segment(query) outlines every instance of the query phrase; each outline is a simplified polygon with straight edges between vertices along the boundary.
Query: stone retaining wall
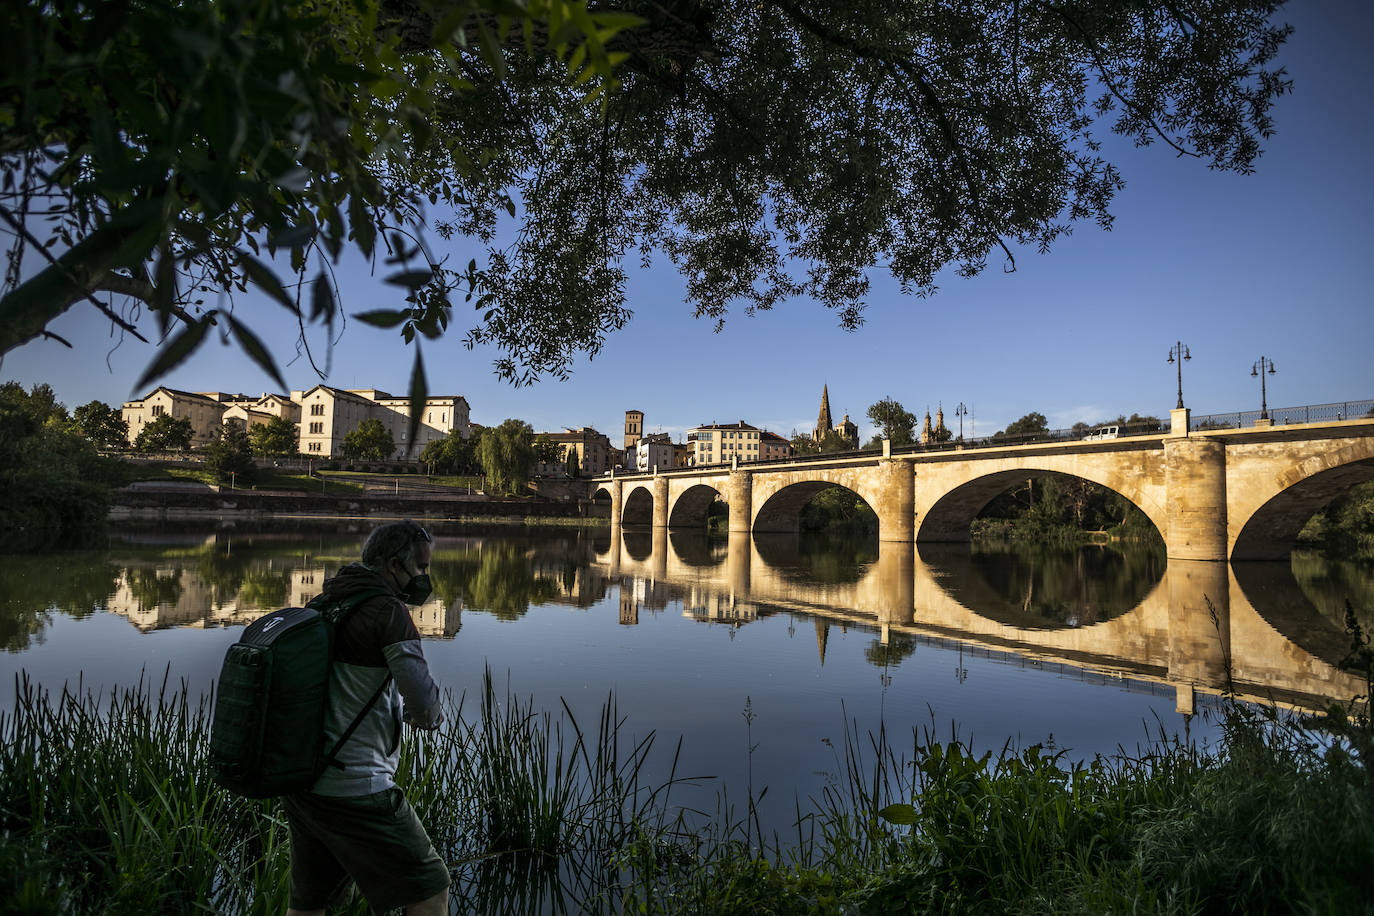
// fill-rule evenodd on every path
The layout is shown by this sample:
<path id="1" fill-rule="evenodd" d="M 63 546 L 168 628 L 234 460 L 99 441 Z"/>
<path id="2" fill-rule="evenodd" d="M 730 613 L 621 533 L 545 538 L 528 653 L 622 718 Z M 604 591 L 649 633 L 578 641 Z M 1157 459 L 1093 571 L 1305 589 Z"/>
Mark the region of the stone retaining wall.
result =
<path id="1" fill-rule="evenodd" d="M 226 492 L 144 491 L 123 489 L 113 493 L 110 520 L 155 519 L 310 517 L 394 517 L 440 520 L 483 518 L 592 518 L 607 515 L 607 511 L 579 501 L 558 502 L 477 496 L 439 499 L 423 499 L 352 495 L 339 497 L 316 494 L 237 490 Z"/>

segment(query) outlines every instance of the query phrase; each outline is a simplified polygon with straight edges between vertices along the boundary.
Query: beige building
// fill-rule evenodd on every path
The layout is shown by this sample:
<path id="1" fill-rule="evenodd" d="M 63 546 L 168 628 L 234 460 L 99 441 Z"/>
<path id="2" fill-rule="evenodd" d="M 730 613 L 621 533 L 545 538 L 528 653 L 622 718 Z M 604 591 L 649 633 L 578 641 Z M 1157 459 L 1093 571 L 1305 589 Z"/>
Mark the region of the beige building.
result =
<path id="1" fill-rule="evenodd" d="M 704 425 L 688 430 L 686 438 L 689 446 L 694 448 L 692 463 L 697 466 L 719 463 L 740 463 L 758 461 L 761 457 L 761 431 L 741 420 L 735 424 L 716 424 Z"/>
<path id="2" fill-rule="evenodd" d="M 201 447 L 209 443 L 221 428 L 224 406 L 216 393 L 195 393 L 159 387 L 140 400 L 126 402 L 122 405 L 121 416 L 128 426 L 128 441 L 131 446 L 145 426 L 160 416 L 167 415 L 177 419 L 186 419 L 191 422 L 193 433 L 192 447 Z"/>
<path id="3" fill-rule="evenodd" d="M 620 462 L 622 452 L 611 445 L 609 437 L 590 427 L 584 427 L 579 429 L 565 428 L 563 432 L 540 433 L 535 436 L 547 436 L 560 446 L 560 458 L 552 463 L 536 465 L 534 472 L 537 476 L 563 476 L 567 475 L 568 455 L 570 450 L 575 455 L 579 476 L 600 476 Z"/>
<path id="4" fill-rule="evenodd" d="M 395 458 L 405 457 L 410 416 L 409 397 L 398 397 L 377 389 L 338 389 L 318 384 L 307 392 L 292 391 L 291 399 L 300 405 L 300 452 L 311 457 L 336 457 L 341 454 L 344 438 L 366 420 L 380 420 L 396 444 Z M 472 435 L 468 404 L 462 396 L 445 395 L 428 398 L 425 403 L 411 456 L 415 458 L 428 442 L 445 438 L 454 429 L 465 437 Z"/>
<path id="5" fill-rule="evenodd" d="M 133 443 L 145 424 L 163 413 L 191 420 L 194 432 L 193 447 L 206 446 L 225 423 L 234 423 L 248 430 L 275 417 L 281 417 L 297 424 L 299 452 L 310 457 L 328 458 L 340 456 L 344 438 L 366 419 L 380 419 L 396 444 L 395 458 L 405 457 L 410 415 L 409 397 L 397 397 L 377 389 L 342 390 L 323 385 L 304 391 L 292 391 L 289 396 L 269 392 L 258 396 L 212 392 L 191 393 L 160 387 L 141 400 L 124 403 L 121 416 L 129 425 L 129 443 Z M 462 396 L 445 395 L 427 398 L 411 457 L 416 457 L 427 443 L 446 437 L 455 428 L 465 436 L 472 435 L 468 404 Z"/>

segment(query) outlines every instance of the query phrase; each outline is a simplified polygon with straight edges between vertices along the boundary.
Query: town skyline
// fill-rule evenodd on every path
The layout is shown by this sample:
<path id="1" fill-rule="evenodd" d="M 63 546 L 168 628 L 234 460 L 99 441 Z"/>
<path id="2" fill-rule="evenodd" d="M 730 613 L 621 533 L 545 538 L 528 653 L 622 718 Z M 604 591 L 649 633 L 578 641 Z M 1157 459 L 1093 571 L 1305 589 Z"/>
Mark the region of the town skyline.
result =
<path id="1" fill-rule="evenodd" d="M 890 396 L 919 417 L 943 404 L 948 427 L 959 403 L 968 407 L 965 435 L 988 435 L 1030 412 L 1042 412 L 1053 429 L 1138 413 L 1163 417 L 1176 400 L 1176 367 L 1165 360 L 1176 341 L 1187 345 L 1192 358 L 1183 368 L 1183 397 L 1195 414 L 1259 409 L 1261 389 L 1249 372 L 1261 356 L 1276 363 L 1266 395 L 1272 408 L 1366 398 L 1374 393 L 1374 365 L 1366 351 L 1374 313 L 1366 266 L 1374 243 L 1374 184 L 1368 180 L 1374 143 L 1374 107 L 1362 89 L 1374 81 L 1374 63 L 1363 50 L 1374 38 L 1374 12 L 1356 3 L 1280 9 L 1296 30 L 1279 56 L 1295 86 L 1275 107 L 1275 130 L 1253 175 L 1216 174 L 1162 146 L 1137 151 L 1117 138 L 1104 138 L 1105 154 L 1119 162 L 1127 185 L 1116 200 L 1113 231 L 1082 223 L 1046 255 L 1017 248 L 1014 274 L 995 262 L 972 280 L 941 273 L 938 294 L 925 300 L 905 296 L 880 269 L 874 271 L 866 325 L 851 334 L 838 329 L 836 316 L 814 302 L 794 299 L 753 317 L 732 311 L 719 335 L 682 303 L 683 282 L 663 256 L 631 276 L 627 293 L 635 317 L 624 330 L 611 334 L 595 359 L 578 361 L 571 379 L 515 389 L 493 376 L 491 349 L 464 349 L 461 303 L 448 336 L 424 349 L 430 392 L 466 397 L 475 422 L 491 426 L 513 416 L 541 431 L 589 426 L 620 442 L 625 410 L 643 410 L 645 432 L 666 432 L 677 442 L 695 425 L 743 421 L 786 437 L 811 430 L 824 384 L 836 420 L 848 413 L 866 443 L 876 429 L 864 414 L 869 405 Z M 76 349 L 41 339 L 11 352 L 0 363 L 0 380 L 50 384 L 69 409 L 95 399 L 116 406 L 161 384 L 186 391 L 273 392 L 280 388 L 233 347 L 206 346 L 189 363 L 135 391 L 154 350 L 130 339 L 116 348 L 109 324 L 83 308 L 53 325 Z M 291 389 L 374 387 L 405 395 L 412 355 L 395 335 L 350 320 L 323 380 L 295 350 L 280 306 L 249 295 L 236 298 L 235 314 L 261 331 Z M 347 314 L 388 306 L 395 295 L 362 264 L 346 263 L 338 269 Z M 478 251 L 455 244 L 450 255 L 464 262 Z"/>

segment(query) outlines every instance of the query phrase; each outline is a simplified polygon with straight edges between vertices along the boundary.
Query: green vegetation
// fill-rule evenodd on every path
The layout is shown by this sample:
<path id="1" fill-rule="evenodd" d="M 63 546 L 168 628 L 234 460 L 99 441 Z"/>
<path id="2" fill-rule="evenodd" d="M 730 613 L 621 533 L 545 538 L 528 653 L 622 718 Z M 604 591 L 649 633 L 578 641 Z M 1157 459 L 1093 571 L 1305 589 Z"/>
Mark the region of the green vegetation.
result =
<path id="1" fill-rule="evenodd" d="M 1124 497 L 1111 490 L 1080 478 L 1057 474 L 1047 474 L 1028 478 L 1024 485 L 1012 488 L 991 500 L 973 521 L 971 532 L 974 539 L 1032 540 L 1065 543 L 1081 543 L 1101 538 L 1142 541 L 1155 546 L 1162 546 L 1162 536 L 1144 514 Z"/>
<path id="2" fill-rule="evenodd" d="M 476 446 L 476 456 L 486 478 L 487 491 L 492 493 L 517 495 L 523 492 L 533 470 L 535 461 L 534 436 L 532 427 L 524 421 L 516 419 L 506 419 L 500 426 L 481 429 Z"/>
<path id="3" fill-rule="evenodd" d="M 120 411 L 98 400 L 94 400 L 76 408 L 73 412 L 73 420 L 82 434 L 100 448 L 111 449 L 123 449 L 128 447 L 128 425 L 122 418 Z"/>
<path id="4" fill-rule="evenodd" d="M 189 419 L 173 417 L 167 414 L 163 414 L 148 422 L 135 438 L 134 445 L 139 451 L 154 452 L 189 451 L 194 438 L 194 429 Z"/>
<path id="5" fill-rule="evenodd" d="M 469 475 L 474 476 L 480 473 L 480 467 L 476 457 L 476 446 L 480 433 L 465 438 L 458 429 L 453 429 L 444 439 L 432 441 L 425 446 L 420 455 L 420 460 L 430 465 L 433 473 L 443 475 Z"/>
<path id="6" fill-rule="evenodd" d="M 347 459 L 356 459 L 374 461 L 383 461 L 391 458 L 395 455 L 396 449 L 394 438 L 379 419 L 366 419 L 345 435 L 342 447 L 343 456 Z"/>
<path id="7" fill-rule="evenodd" d="M 851 491 L 840 487 L 832 487 L 814 496 L 801 510 L 799 518 L 799 529 L 804 532 L 815 532 L 824 531 L 840 534 L 859 536 L 875 536 L 878 532 L 878 517 L 867 502 Z"/>
<path id="8" fill-rule="evenodd" d="M 885 398 L 867 408 L 867 416 L 880 430 L 882 438 L 887 439 L 894 447 L 909 445 L 915 441 L 916 416 L 908 411 L 898 402 L 890 398 Z"/>
<path id="9" fill-rule="evenodd" d="M 258 470 L 254 462 L 248 433 L 237 423 L 229 423 L 221 428 L 216 436 L 203 450 L 205 467 L 218 483 L 248 487 L 255 483 Z"/>
<path id="10" fill-rule="evenodd" d="M 254 425 L 248 432 L 252 454 L 259 457 L 292 457 L 298 454 L 298 435 L 296 424 L 280 416 L 273 416 L 268 421 Z"/>
<path id="11" fill-rule="evenodd" d="M 102 534 L 109 505 L 109 488 L 128 480 L 128 466 L 124 461 L 100 457 L 91 441 L 82 435 L 48 385 L 35 385 L 27 392 L 15 382 L 0 384 L 0 551 L 30 551 L 54 545 L 72 545 L 90 541 Z"/>
<path id="12" fill-rule="evenodd" d="M 632 912 L 656 914 L 1119 913 L 1359 913 L 1374 899 L 1374 728 L 1365 703 L 1304 720 L 1227 701 L 1222 741 L 1209 749 L 1161 740 L 1145 750 L 1072 762 L 1065 750 L 1039 745 L 978 754 L 967 741 L 914 730 L 908 756 L 885 730 L 863 737 L 849 728 L 837 751 L 838 780 L 810 805 L 798 803 L 797 822 L 787 836 L 765 836 L 755 816 L 753 789 L 743 821 L 673 810 L 673 771 L 654 785 L 643 778 L 655 737 L 624 747 L 614 697 L 607 701 L 595 729 L 581 729 L 565 704 L 557 715 L 537 712 L 530 701 L 495 694 L 488 673 L 475 715 L 451 707 L 439 732 L 413 735 L 404 747 L 399 778 L 455 875 L 454 893 L 459 912 Z M 12 712 L 0 717 L 0 896 L 25 912 L 186 912 L 194 900 L 219 912 L 280 912 L 285 906 L 287 855 L 284 825 L 272 802 L 245 802 L 211 783 L 204 762 L 209 707 L 143 684 L 100 705 L 93 696 L 48 698 L 23 681 Z M 1374 682 L 1374 654 L 1356 626 L 1349 663 Z"/>
<path id="13" fill-rule="evenodd" d="M 1299 534 L 1298 542 L 1300 546 L 1321 549 L 1324 554 L 1332 558 L 1349 557 L 1374 562 L 1374 482 L 1369 482 L 1355 487 L 1316 513 Z"/>

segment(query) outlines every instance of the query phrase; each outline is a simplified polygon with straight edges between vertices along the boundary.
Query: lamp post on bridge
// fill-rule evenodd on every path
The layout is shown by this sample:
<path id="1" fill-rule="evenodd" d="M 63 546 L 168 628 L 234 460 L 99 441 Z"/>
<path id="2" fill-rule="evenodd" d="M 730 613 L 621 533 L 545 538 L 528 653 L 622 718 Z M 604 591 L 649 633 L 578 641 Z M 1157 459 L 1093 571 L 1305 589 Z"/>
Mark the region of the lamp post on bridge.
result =
<path id="1" fill-rule="evenodd" d="M 960 427 L 959 440 L 963 442 L 963 417 L 968 414 L 968 410 L 964 403 L 960 402 L 955 409 L 955 413 L 959 420 Z"/>
<path id="2" fill-rule="evenodd" d="M 1261 382 L 1262 402 L 1261 420 L 1268 420 L 1267 405 L 1267 395 L 1265 381 L 1265 374 L 1275 374 L 1276 370 L 1273 361 L 1263 356 L 1252 366 L 1252 377 L 1258 376 Z"/>
<path id="3" fill-rule="evenodd" d="M 1182 394 L 1181 371 L 1182 363 L 1191 359 L 1188 347 L 1180 341 L 1170 349 L 1167 362 L 1171 364 L 1178 363 L 1178 395 L 1176 409 L 1182 409 L 1184 405 Z"/>

